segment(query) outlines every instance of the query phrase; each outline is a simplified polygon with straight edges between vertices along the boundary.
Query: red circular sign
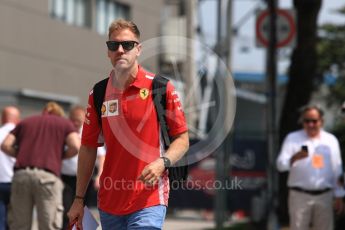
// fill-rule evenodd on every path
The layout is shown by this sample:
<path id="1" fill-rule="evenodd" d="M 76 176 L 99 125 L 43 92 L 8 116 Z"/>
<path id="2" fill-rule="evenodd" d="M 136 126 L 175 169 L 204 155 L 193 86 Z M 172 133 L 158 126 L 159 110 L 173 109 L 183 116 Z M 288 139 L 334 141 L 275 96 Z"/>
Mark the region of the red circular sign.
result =
<path id="1" fill-rule="evenodd" d="M 277 12 L 277 17 L 280 17 L 281 20 L 285 20 L 286 21 L 288 26 L 289 26 L 289 30 L 288 34 L 284 38 L 277 41 L 277 47 L 279 48 L 285 46 L 290 43 L 293 39 L 295 35 L 296 31 L 295 26 L 294 19 L 290 12 L 287 10 L 278 9 Z M 269 43 L 268 34 L 266 37 L 262 30 L 265 21 L 269 16 L 269 12 L 270 11 L 266 10 L 260 13 L 257 19 L 256 24 L 256 32 L 258 40 L 263 46 L 267 47 Z"/>

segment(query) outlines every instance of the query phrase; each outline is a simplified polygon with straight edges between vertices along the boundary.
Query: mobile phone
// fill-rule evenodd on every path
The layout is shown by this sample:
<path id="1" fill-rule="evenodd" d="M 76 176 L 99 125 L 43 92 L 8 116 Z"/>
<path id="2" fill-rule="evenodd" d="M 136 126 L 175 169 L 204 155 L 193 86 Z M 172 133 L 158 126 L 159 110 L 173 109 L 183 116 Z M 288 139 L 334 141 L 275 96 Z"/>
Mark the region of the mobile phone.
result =
<path id="1" fill-rule="evenodd" d="M 308 147 L 306 145 L 302 145 L 301 150 L 304 151 L 308 152 Z"/>

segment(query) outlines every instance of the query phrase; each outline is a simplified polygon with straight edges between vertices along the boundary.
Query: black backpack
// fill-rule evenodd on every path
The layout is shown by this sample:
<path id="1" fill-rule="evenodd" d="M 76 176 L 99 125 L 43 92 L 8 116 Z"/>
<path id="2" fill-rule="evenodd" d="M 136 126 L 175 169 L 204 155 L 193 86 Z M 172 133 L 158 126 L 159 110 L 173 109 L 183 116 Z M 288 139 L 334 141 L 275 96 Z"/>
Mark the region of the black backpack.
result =
<path id="1" fill-rule="evenodd" d="M 164 146 L 166 150 L 169 147 L 171 142 L 171 138 L 168 134 L 169 127 L 166 122 L 166 113 L 165 115 L 166 107 L 166 91 L 167 85 L 169 80 L 159 75 L 156 75 L 153 80 L 152 91 L 152 95 L 154 103 L 161 129 L 161 133 L 164 141 Z M 180 184 L 187 180 L 188 172 L 188 165 L 187 158 L 185 153 L 184 157 L 177 162 L 175 167 L 169 167 L 169 174 L 170 186 L 177 183 Z M 105 95 L 107 83 L 109 78 L 106 78 L 99 82 L 94 85 L 93 92 L 94 105 L 98 116 L 98 121 L 101 127 L 102 125 L 101 114 L 101 110 Z"/>

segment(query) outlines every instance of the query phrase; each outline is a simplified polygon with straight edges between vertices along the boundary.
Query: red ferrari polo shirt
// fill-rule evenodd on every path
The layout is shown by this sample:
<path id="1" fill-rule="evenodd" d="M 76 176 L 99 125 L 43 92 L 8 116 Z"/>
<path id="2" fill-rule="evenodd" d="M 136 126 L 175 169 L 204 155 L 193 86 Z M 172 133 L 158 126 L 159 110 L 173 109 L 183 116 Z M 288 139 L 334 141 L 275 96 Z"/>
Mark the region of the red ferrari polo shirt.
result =
<path id="1" fill-rule="evenodd" d="M 122 91 L 112 86 L 112 72 L 110 75 L 102 108 L 102 130 L 99 126 L 93 100 L 93 91 L 90 92 L 86 118 L 83 129 L 82 140 L 83 145 L 91 147 L 97 147 L 106 144 L 107 150 L 103 171 L 100 180 L 100 189 L 98 194 L 99 208 L 103 211 L 117 215 L 122 215 L 129 214 L 144 208 L 156 205 L 168 205 L 169 185 L 167 172 L 164 173 L 156 185 L 150 186 L 143 184 L 138 178 L 145 166 L 164 154 L 159 129 L 159 124 L 157 120 L 157 116 L 152 97 L 152 82 L 154 74 L 147 72 L 140 65 L 137 75 L 133 83 L 126 90 Z M 169 135 L 174 136 L 187 131 L 187 127 L 184 115 L 179 98 L 173 86 L 169 81 L 167 88 L 167 121 L 169 128 Z"/>

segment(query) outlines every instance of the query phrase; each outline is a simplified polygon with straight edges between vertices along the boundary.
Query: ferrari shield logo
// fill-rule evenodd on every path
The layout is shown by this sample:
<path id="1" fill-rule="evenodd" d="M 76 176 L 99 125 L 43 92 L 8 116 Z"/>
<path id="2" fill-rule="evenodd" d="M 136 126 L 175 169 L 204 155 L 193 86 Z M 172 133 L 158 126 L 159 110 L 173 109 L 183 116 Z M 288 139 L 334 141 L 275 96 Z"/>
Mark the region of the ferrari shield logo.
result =
<path id="1" fill-rule="evenodd" d="M 141 88 L 143 89 L 140 89 L 139 96 L 140 94 L 141 99 L 145 100 L 149 95 L 149 90 L 145 88 Z"/>

